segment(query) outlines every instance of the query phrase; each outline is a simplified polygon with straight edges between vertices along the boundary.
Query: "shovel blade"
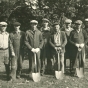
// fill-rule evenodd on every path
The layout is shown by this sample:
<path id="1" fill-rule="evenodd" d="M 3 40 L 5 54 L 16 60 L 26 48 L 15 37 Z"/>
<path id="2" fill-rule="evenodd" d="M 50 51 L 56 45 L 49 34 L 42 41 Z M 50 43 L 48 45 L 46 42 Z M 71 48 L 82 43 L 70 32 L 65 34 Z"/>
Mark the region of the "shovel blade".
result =
<path id="1" fill-rule="evenodd" d="M 41 78 L 40 73 L 32 73 L 32 77 L 34 82 L 39 82 Z"/>
<path id="2" fill-rule="evenodd" d="M 56 79 L 63 79 L 64 75 L 62 71 L 55 71 L 55 75 Z"/>
<path id="3" fill-rule="evenodd" d="M 84 76 L 83 68 L 78 69 L 80 68 L 76 68 L 77 75 L 80 79 L 81 78 Z"/>

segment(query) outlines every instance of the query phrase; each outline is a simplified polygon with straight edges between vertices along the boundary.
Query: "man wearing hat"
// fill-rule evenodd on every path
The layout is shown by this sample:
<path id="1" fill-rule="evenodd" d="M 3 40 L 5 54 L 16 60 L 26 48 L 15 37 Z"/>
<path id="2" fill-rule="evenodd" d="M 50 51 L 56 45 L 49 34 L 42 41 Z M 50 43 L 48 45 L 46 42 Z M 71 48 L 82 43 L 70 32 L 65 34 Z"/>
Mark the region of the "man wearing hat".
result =
<path id="1" fill-rule="evenodd" d="M 60 30 L 63 31 L 64 31 L 66 35 L 67 39 L 67 43 L 65 47 L 66 52 L 65 53 L 65 72 L 66 70 L 66 59 L 69 59 L 70 61 L 70 72 L 71 70 L 71 65 L 70 54 L 71 56 L 70 52 L 71 52 L 69 39 L 70 33 L 73 29 L 71 26 L 72 22 L 72 20 L 70 19 L 66 19 L 65 22 L 65 27 Z"/>
<path id="2" fill-rule="evenodd" d="M 51 52 L 50 54 L 51 50 L 49 42 L 49 39 L 51 35 L 50 30 L 49 24 L 49 20 L 45 18 L 43 18 L 42 21 L 42 25 L 41 30 L 43 37 L 44 45 L 43 43 L 43 48 L 41 50 L 41 74 L 42 76 L 45 72 L 46 70 L 47 73 L 50 72 L 51 68 L 51 63 L 50 56 Z M 46 66 L 47 66 L 47 67 L 46 68 Z"/>
<path id="3" fill-rule="evenodd" d="M 34 20 L 31 20 L 30 23 L 30 29 L 26 31 L 25 38 L 25 45 L 26 45 L 28 49 L 29 59 L 29 70 L 30 74 L 32 72 L 34 72 L 34 65 L 35 67 L 34 63 L 35 65 L 34 61 L 35 61 L 34 56 L 36 53 L 36 57 L 37 61 L 36 59 L 37 63 L 37 71 L 40 72 L 40 67 L 41 69 L 40 64 L 41 64 L 40 61 L 40 51 L 42 48 L 43 44 L 42 33 L 38 30 L 37 25 L 38 25 L 38 21 Z"/>
<path id="4" fill-rule="evenodd" d="M 6 32 L 7 24 L 6 22 L 0 22 L 0 65 L 2 65 L 2 61 L 4 63 L 7 77 L 7 80 L 9 80 L 9 74 L 10 70 L 9 65 L 9 46 L 12 52 L 11 43 L 9 39 L 9 34 Z"/>
<path id="5" fill-rule="evenodd" d="M 73 31 L 71 32 L 70 37 L 69 39 L 71 44 L 72 44 L 71 47 L 72 52 L 71 50 L 72 55 L 71 53 L 71 58 L 73 61 L 73 67 L 75 71 L 75 73 L 73 73 L 73 74 L 78 76 L 79 78 L 79 76 L 80 75 L 76 74 L 78 69 L 80 72 L 80 69 L 84 69 L 85 57 L 85 45 L 87 44 L 88 40 L 87 33 L 86 35 L 85 29 L 84 31 L 81 27 L 82 25 L 82 21 L 81 20 L 77 20 L 76 22 L 75 20 L 75 27 Z M 83 75 L 80 76 L 83 77 Z"/>
<path id="6" fill-rule="evenodd" d="M 20 78 L 22 67 L 22 62 L 24 55 L 24 39 L 25 33 L 22 31 L 20 29 L 21 24 L 19 22 L 15 22 L 13 23 L 14 29 L 15 30 L 11 33 L 10 34 L 10 39 L 12 43 L 13 49 L 15 51 L 12 52 L 11 59 L 11 75 L 10 73 L 11 80 L 15 80 L 17 78 L 15 77 Z"/>
<path id="7" fill-rule="evenodd" d="M 66 36 L 64 32 L 60 30 L 60 28 L 59 23 L 55 22 L 57 23 L 54 23 L 54 33 L 55 34 L 51 35 L 50 41 L 49 41 L 52 48 L 52 54 L 51 55 L 53 56 L 53 60 L 55 57 L 55 65 L 54 63 L 55 67 L 55 70 L 63 71 L 61 72 L 64 73 L 64 56 L 65 50 L 65 46 L 67 42 Z M 61 64 L 62 65 L 58 64 L 58 50 L 59 52 L 60 58 L 59 59 Z M 59 69 L 58 66 L 58 65 L 60 65 Z"/>
<path id="8" fill-rule="evenodd" d="M 85 28 L 85 30 L 88 36 L 88 18 L 86 18 L 84 22 Z M 85 52 L 86 50 L 85 54 L 86 52 L 86 57 L 88 57 L 88 45 L 85 46 Z"/>

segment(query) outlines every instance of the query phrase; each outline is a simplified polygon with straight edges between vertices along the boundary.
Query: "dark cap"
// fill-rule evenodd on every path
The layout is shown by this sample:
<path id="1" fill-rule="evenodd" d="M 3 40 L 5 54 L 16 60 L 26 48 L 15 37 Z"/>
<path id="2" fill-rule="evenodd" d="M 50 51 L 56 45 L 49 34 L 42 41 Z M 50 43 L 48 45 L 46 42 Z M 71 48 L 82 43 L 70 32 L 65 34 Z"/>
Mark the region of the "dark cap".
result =
<path id="1" fill-rule="evenodd" d="M 19 26 L 22 25 L 18 22 L 14 22 L 13 25 L 15 26 Z"/>
<path id="2" fill-rule="evenodd" d="M 76 19 L 75 24 L 81 25 L 82 23 L 82 21 L 81 20 L 77 20 Z"/>
<path id="3" fill-rule="evenodd" d="M 59 22 L 55 22 L 53 25 L 53 26 L 58 25 L 59 25 Z"/>

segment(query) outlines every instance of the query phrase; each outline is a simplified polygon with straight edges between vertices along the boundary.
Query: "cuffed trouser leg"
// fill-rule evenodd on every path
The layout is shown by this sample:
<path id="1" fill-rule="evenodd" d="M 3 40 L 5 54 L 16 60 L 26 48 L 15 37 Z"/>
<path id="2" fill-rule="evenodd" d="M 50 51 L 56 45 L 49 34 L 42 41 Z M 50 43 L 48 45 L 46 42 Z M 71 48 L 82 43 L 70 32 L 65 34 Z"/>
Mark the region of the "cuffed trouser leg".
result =
<path id="1" fill-rule="evenodd" d="M 11 58 L 11 71 L 10 75 L 12 79 L 16 79 L 16 72 L 17 66 L 16 59 L 17 61 L 16 57 L 12 57 L 14 58 Z"/>

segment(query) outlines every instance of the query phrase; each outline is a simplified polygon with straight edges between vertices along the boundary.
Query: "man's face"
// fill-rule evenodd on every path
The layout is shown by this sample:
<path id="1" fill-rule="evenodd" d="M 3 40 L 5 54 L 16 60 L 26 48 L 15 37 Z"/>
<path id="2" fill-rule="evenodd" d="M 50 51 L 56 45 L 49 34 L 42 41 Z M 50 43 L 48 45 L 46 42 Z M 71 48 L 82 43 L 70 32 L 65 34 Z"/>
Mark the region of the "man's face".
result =
<path id="1" fill-rule="evenodd" d="M 31 26 L 33 29 L 37 28 L 37 24 L 35 23 L 31 23 Z"/>
<path id="2" fill-rule="evenodd" d="M 3 33 L 4 32 L 6 31 L 7 25 L 0 25 L 0 29 Z"/>
<path id="3" fill-rule="evenodd" d="M 16 30 L 17 32 L 20 28 L 20 26 L 14 25 L 15 32 Z"/>
<path id="4" fill-rule="evenodd" d="M 59 32 L 60 30 L 60 26 L 58 24 L 54 26 L 55 32 Z"/>
<path id="5" fill-rule="evenodd" d="M 79 29 L 81 28 L 81 24 L 75 24 L 75 26 L 78 30 Z"/>
<path id="6" fill-rule="evenodd" d="M 48 22 L 47 21 L 43 21 L 43 25 L 46 26 L 48 25 Z"/>
<path id="7" fill-rule="evenodd" d="M 66 24 L 66 28 L 67 28 L 71 27 L 71 23 L 66 23 L 65 26 Z"/>

